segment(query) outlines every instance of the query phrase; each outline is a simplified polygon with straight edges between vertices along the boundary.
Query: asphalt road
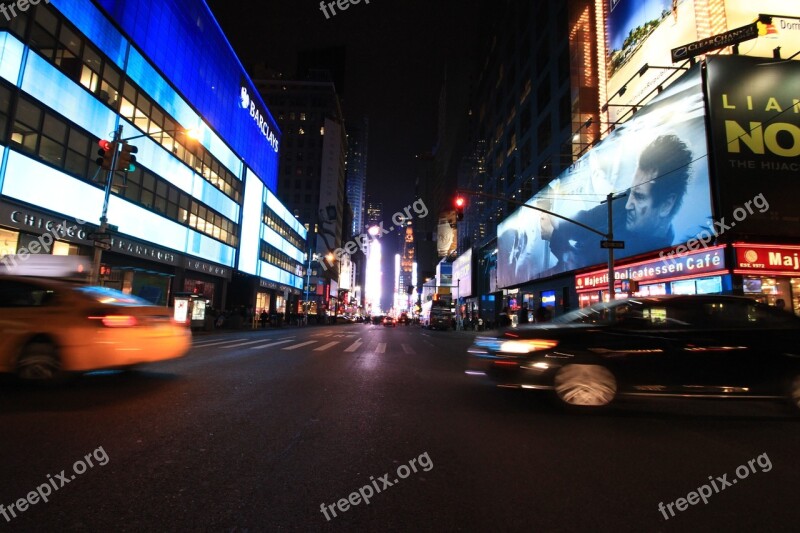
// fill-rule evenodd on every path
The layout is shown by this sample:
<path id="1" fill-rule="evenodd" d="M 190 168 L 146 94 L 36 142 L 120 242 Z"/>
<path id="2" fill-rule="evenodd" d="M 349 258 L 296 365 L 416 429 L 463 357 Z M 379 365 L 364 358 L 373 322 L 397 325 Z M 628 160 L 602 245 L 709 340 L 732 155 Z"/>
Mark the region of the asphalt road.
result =
<path id="1" fill-rule="evenodd" d="M 464 332 L 427 332 L 417 327 L 346 326 L 295 328 L 196 337 L 192 353 L 180 360 L 148 366 L 136 372 L 92 374 L 63 386 L 43 390 L 0 381 L 0 499 L 10 520 L 0 513 L 0 531 L 564 531 L 795 531 L 800 520 L 797 491 L 800 421 L 782 406 L 770 404 L 670 401 L 623 403 L 596 417 L 565 413 L 549 403 L 546 396 L 484 387 L 465 374 L 465 352 L 473 334 Z M 713 480 L 712 495 L 681 511 L 672 503 Z M 39 487 L 36 503 L 13 515 L 7 508 Z M 664 518 L 658 503 L 673 504 L 674 517 Z"/>

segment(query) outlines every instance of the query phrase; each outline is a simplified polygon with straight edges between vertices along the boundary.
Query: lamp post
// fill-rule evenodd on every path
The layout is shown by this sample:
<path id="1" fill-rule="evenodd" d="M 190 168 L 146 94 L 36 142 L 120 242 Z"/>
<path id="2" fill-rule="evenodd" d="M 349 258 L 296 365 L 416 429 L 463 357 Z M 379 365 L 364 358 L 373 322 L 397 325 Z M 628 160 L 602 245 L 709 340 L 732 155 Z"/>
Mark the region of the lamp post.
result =
<path id="1" fill-rule="evenodd" d="M 199 130 L 188 130 L 180 129 L 155 132 L 152 134 L 141 134 L 122 139 L 123 125 L 120 124 L 113 134 L 113 140 L 111 144 L 114 150 L 104 189 L 104 197 L 100 220 L 100 225 L 96 236 L 100 238 L 106 234 L 109 228 L 107 214 L 113 180 L 117 170 L 116 168 L 119 160 L 119 144 L 136 139 L 150 136 L 157 133 L 185 133 L 190 138 L 195 140 L 199 138 Z M 100 270 L 102 259 L 103 248 L 96 238 L 94 246 L 94 252 L 90 282 L 93 286 L 100 284 Z"/>

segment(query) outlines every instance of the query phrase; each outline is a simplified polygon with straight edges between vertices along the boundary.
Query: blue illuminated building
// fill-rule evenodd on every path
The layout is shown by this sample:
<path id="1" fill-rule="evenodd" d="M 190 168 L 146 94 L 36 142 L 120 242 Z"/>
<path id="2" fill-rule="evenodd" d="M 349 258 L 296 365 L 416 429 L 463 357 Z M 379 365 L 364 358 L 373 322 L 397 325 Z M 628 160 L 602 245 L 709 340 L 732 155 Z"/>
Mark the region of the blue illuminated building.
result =
<path id="1" fill-rule="evenodd" d="M 236 306 L 281 312 L 291 308 L 302 291 L 306 230 L 273 193 L 276 189 L 281 132 L 210 11 L 203 0 L 52 0 L 18 12 L 11 20 L 0 19 L 0 255 L 14 254 L 43 233 L 51 233 L 58 241 L 38 252 L 92 256 L 102 208 L 106 174 L 96 162 L 99 139 L 110 139 L 118 126 L 138 149 L 136 169 L 116 177 L 111 187 L 107 221 L 115 227 L 110 250 L 103 253 L 104 284 L 137 294 L 161 304 L 169 304 L 175 294 L 187 292 L 204 296 L 217 308 Z M 199 132 L 199 139 L 189 138 L 188 129 Z"/>

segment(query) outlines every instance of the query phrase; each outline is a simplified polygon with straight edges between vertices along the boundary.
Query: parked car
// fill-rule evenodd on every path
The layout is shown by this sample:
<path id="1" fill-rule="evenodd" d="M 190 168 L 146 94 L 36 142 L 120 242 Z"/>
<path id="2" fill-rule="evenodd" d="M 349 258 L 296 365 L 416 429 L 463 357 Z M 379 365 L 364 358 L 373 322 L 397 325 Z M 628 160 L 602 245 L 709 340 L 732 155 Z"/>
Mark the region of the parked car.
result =
<path id="1" fill-rule="evenodd" d="M 389 316 L 385 316 L 383 319 L 383 326 L 388 327 L 396 327 L 396 323 L 395 319 Z"/>
<path id="2" fill-rule="evenodd" d="M 562 404 L 585 409 L 604 407 L 622 396 L 674 396 L 700 398 L 788 399 L 794 407 L 800 409 L 800 319 L 788 312 L 761 304 L 747 298 L 731 296 L 666 296 L 647 298 L 636 298 L 595 305 L 569 313 L 547 324 L 525 326 L 506 330 L 497 337 L 478 337 L 471 349 L 469 374 L 487 377 L 498 386 L 551 390 Z"/>
<path id="3" fill-rule="evenodd" d="M 187 353 L 191 344 L 190 328 L 174 323 L 169 308 L 154 305 L 142 299 L 109 288 L 79 285 L 66 282 L 32 277 L 0 276 L 0 373 L 14 373 L 22 379 L 33 381 L 55 381 L 70 373 L 130 366 L 180 357 Z"/>

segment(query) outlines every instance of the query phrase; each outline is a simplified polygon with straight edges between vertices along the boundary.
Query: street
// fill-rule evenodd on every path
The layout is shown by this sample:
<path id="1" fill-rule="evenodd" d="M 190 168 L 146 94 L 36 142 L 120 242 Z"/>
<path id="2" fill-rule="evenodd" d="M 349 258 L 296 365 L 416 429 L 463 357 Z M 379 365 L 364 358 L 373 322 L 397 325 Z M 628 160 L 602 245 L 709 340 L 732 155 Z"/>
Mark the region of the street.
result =
<path id="1" fill-rule="evenodd" d="M 795 490 L 800 424 L 783 405 L 679 401 L 621 402 L 608 412 L 590 416 L 565 413 L 548 401 L 547 395 L 490 388 L 465 375 L 466 350 L 476 333 L 356 324 L 344 326 L 285 328 L 195 336 L 193 349 L 184 359 L 142 367 L 136 371 L 94 373 L 57 387 L 33 388 L 4 379 L 0 384 L 0 500 L 8 516 L 0 515 L 0 531 L 293 531 L 314 530 L 369 531 L 576 531 L 795 530 L 800 516 Z M 735 481 L 682 511 L 673 505 L 674 517 L 658 510 L 660 501 L 667 505 L 724 475 Z M 51 480 L 48 499 L 19 510 L 15 503 Z M 748 474 L 737 479 L 737 466 L 755 464 Z"/>

